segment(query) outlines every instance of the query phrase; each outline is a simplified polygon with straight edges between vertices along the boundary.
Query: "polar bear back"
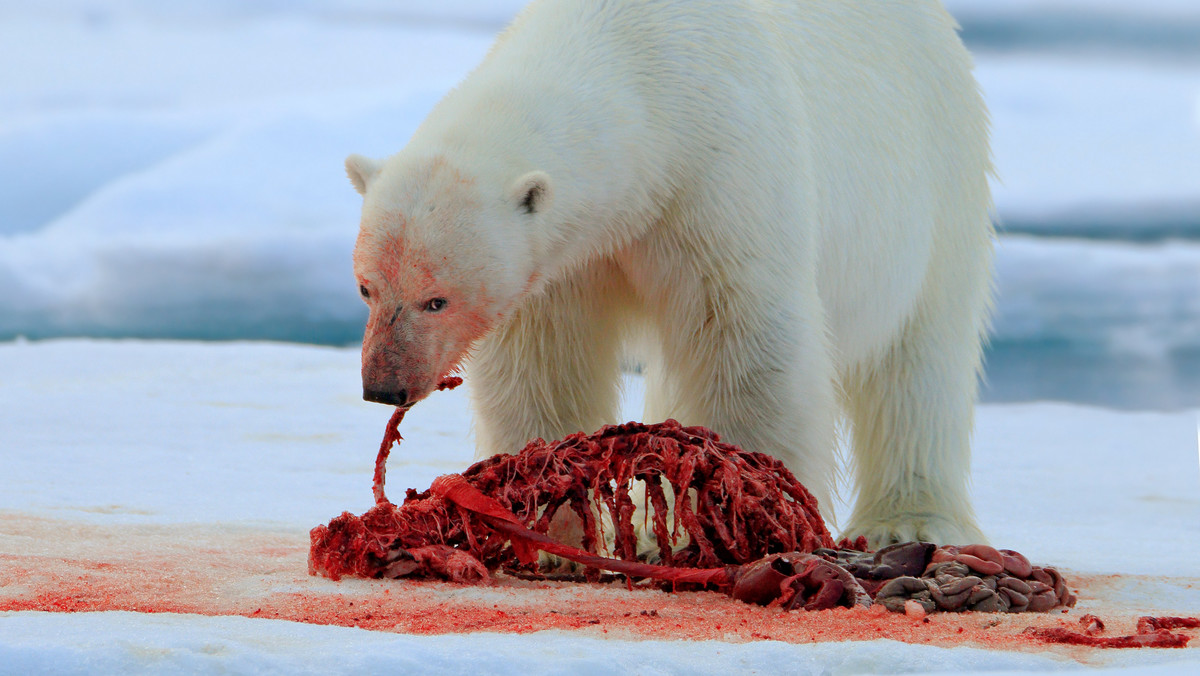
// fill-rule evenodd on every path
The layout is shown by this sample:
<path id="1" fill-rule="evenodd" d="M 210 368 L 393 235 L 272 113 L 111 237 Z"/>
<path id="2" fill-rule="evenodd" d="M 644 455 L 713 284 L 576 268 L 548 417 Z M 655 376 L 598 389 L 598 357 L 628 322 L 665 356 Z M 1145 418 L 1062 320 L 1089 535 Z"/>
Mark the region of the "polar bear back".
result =
<path id="1" fill-rule="evenodd" d="M 410 155 L 441 153 L 486 175 L 511 175 L 539 168 L 555 179 L 555 222 L 576 223 L 585 236 L 558 238 L 560 249 L 540 253 L 563 268 L 606 254 L 643 236 L 675 194 L 697 180 L 697 172 L 723 163 L 753 167 L 739 174 L 758 177 L 765 166 L 785 190 L 796 192 L 797 224 L 713 223 L 733 235 L 722 247 L 774 250 L 776 259 L 815 269 L 820 296 L 841 369 L 873 359 L 892 342 L 930 282 L 931 261 L 947 253 L 956 263 L 936 265 L 937 284 L 978 284 L 988 277 L 991 239 L 987 115 L 952 19 L 937 0 L 866 3 L 852 0 L 535 0 L 525 9 L 467 81 L 439 104 L 403 152 Z M 471 157 L 453 158 L 456 147 Z"/>

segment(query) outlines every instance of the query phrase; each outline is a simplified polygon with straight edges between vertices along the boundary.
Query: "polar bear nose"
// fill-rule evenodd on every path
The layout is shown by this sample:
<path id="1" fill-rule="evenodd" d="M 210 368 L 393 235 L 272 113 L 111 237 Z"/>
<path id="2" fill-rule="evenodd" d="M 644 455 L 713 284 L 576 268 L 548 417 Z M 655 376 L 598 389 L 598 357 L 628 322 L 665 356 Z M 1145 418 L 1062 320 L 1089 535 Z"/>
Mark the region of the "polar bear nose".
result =
<path id="1" fill-rule="evenodd" d="M 407 404 L 407 391 L 403 389 L 395 391 L 387 391 L 375 390 L 364 388 L 363 393 L 363 398 L 365 401 L 401 407 Z"/>

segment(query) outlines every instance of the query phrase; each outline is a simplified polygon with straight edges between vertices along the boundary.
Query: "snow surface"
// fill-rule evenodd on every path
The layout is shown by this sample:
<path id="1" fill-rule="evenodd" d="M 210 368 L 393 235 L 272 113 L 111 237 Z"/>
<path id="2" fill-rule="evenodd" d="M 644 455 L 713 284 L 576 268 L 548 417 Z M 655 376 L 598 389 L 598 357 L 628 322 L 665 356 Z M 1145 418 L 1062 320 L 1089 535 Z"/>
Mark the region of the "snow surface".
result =
<path id="1" fill-rule="evenodd" d="M 631 641 L 582 638 L 559 632 L 543 632 L 530 636 L 479 634 L 420 637 L 238 617 L 218 618 L 177 615 L 112 612 L 68 615 L 34 613 L 0 614 L 0 673 L 95 674 L 99 673 L 378 674 L 382 673 L 555 675 L 650 674 L 842 674 L 892 672 L 1048 672 L 1072 667 L 1059 660 L 1038 655 L 997 653 L 970 648 L 946 649 L 884 641 L 800 646 L 768 641 L 753 643 Z M 1141 656 L 1140 664 L 1111 670 L 1116 674 L 1183 674 L 1200 663 L 1172 660 L 1166 655 Z"/>
<path id="2" fill-rule="evenodd" d="M 103 526 L 194 524 L 252 526 L 290 532 L 303 543 L 307 529 L 345 510 L 360 512 L 371 506 L 371 464 L 389 409 L 361 401 L 357 350 L 262 343 L 202 343 L 73 340 L 0 344 L 0 400 L 4 433 L 0 441 L 0 512 L 10 524 L 39 517 Z M 434 637 L 383 635 L 361 630 L 242 618 L 130 613 L 60 614 L 0 612 L 0 673 L 198 671 L 321 673 L 419 667 L 452 673 L 612 673 L 614 656 L 634 673 L 723 673 L 736 672 L 843 673 L 915 671 L 1052 670 L 1082 666 L 1061 656 L 965 648 L 947 649 L 885 641 L 819 644 L 607 641 L 560 632 L 522 636 L 491 634 Z M 973 490 L 981 522 L 994 542 L 1079 573 L 1160 576 L 1131 578 L 1114 603 L 1137 611 L 1200 614 L 1200 464 L 1197 413 L 1122 413 L 1060 404 L 982 405 L 978 412 Z M 437 475 L 463 469 L 473 457 L 466 384 L 458 390 L 437 394 L 413 409 L 404 423 L 405 442 L 389 463 L 389 487 L 425 487 Z M 1111 651 L 1100 664 L 1183 674 L 1200 669 L 1200 651 Z M 627 379 L 624 417 L 640 418 L 641 381 Z M 25 550 L 18 538 L 0 538 L 0 554 Z"/>

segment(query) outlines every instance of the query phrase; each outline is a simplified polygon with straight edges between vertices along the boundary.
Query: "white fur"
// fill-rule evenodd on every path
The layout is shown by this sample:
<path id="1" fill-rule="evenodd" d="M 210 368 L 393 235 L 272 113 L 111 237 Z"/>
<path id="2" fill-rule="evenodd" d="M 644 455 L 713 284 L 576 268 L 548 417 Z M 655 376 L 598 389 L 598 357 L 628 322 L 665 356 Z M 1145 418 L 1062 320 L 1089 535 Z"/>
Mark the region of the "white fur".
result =
<path id="1" fill-rule="evenodd" d="M 434 109 L 407 146 L 379 169 L 364 159 L 348 161 L 352 178 L 365 189 L 364 236 L 372 236 L 403 214 L 405 240 L 450 261 L 443 274 L 462 284 L 486 284 L 494 323 L 477 342 L 470 368 L 480 456 L 517 451 L 530 437 L 556 438 L 616 421 L 621 350 L 636 344 L 648 360 L 647 422 L 671 417 L 713 428 L 733 443 L 782 458 L 826 506 L 835 474 L 835 425 L 843 415 L 853 431 L 853 469 L 859 497 L 846 534 L 866 534 L 875 542 L 921 538 L 941 542 L 982 541 L 968 497 L 969 444 L 982 338 L 989 306 L 992 240 L 987 115 L 953 21 L 935 0 L 535 0 L 502 35 L 484 62 Z M 532 214 L 517 207 L 530 181 L 541 181 L 545 199 Z M 469 189 L 426 169 L 436 157 L 470 180 Z M 424 203 L 444 203 L 457 217 L 425 222 Z M 372 274 L 368 255 L 358 274 Z"/>

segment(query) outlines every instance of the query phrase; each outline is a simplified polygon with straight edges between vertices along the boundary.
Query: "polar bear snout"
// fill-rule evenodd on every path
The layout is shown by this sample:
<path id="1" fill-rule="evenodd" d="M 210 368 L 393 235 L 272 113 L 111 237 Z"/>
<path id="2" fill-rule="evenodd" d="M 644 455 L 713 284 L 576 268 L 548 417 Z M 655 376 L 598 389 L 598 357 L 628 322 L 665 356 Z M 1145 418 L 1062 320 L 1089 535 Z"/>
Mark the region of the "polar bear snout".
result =
<path id="1" fill-rule="evenodd" d="M 412 373 L 411 350 L 390 348 L 369 339 L 373 336 L 368 333 L 368 339 L 364 344 L 361 379 L 364 401 L 400 407 L 410 406 L 420 398 L 416 382 L 408 377 Z M 390 335 L 382 337 L 394 343 L 394 339 Z"/>
<path id="2" fill-rule="evenodd" d="M 395 390 L 382 390 L 364 387 L 363 392 L 363 400 L 370 402 L 377 403 L 399 407 L 405 407 L 408 403 L 407 390 L 403 389 Z"/>

